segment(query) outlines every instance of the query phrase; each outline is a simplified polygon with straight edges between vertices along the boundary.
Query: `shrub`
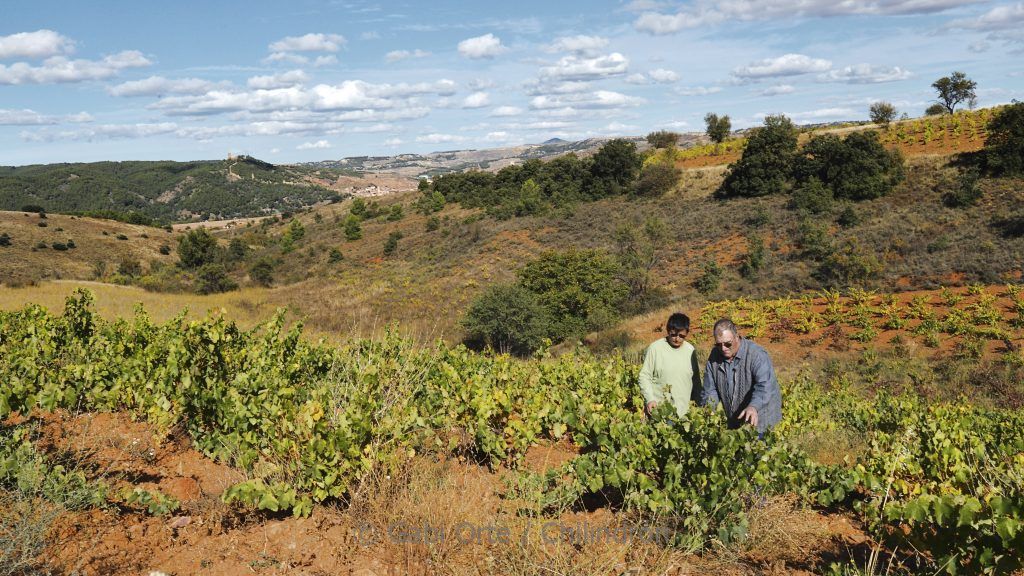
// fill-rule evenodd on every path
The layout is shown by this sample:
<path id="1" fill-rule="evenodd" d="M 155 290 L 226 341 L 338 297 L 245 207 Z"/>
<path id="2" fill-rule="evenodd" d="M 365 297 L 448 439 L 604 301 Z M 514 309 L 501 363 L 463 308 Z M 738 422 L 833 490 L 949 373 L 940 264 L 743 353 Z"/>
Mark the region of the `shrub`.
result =
<path id="1" fill-rule="evenodd" d="M 246 256 L 248 254 L 249 248 L 240 238 L 232 238 L 228 245 L 227 256 L 229 260 L 243 260 Z M 161 254 L 163 250 L 161 246 Z"/>
<path id="2" fill-rule="evenodd" d="M 766 250 L 763 239 L 759 236 L 751 236 L 747 238 L 748 250 L 740 267 L 740 274 L 744 277 L 750 279 L 755 278 L 760 271 L 764 266 L 766 258 Z"/>
<path id="3" fill-rule="evenodd" d="M 68 239 L 65 244 L 66 244 L 67 248 L 71 249 L 75 249 L 77 247 L 73 239 Z"/>
<path id="4" fill-rule="evenodd" d="M 426 221 L 426 231 L 435 231 L 439 229 L 440 225 L 440 219 L 436 216 L 430 216 Z"/>
<path id="5" fill-rule="evenodd" d="M 552 316 L 552 334 L 558 339 L 581 335 L 587 331 L 601 328 L 612 322 L 617 315 L 617 308 L 627 296 L 628 288 L 618 279 L 619 267 L 611 257 L 601 251 L 572 249 L 567 251 L 549 251 L 528 264 L 519 274 L 519 284 L 537 295 L 540 302 Z"/>
<path id="6" fill-rule="evenodd" d="M 802 250 L 804 256 L 815 259 L 823 259 L 832 253 L 831 236 L 827 225 L 823 222 L 817 221 L 810 218 L 804 218 L 799 222 L 797 238 L 799 246 Z"/>
<path id="7" fill-rule="evenodd" d="M 220 264 L 210 263 L 202 265 L 197 272 L 196 279 L 196 291 L 201 294 L 221 293 L 237 289 L 238 285 L 229 277 L 224 266 Z"/>
<path id="8" fill-rule="evenodd" d="M 780 115 L 771 115 L 765 118 L 764 127 L 757 129 L 749 139 L 740 159 L 731 165 L 720 192 L 724 196 L 737 196 L 754 197 L 783 192 L 787 189 L 797 151 L 797 129 L 787 117 Z"/>
<path id="9" fill-rule="evenodd" d="M 696 280 L 695 287 L 701 294 L 708 295 L 712 294 L 718 290 L 720 285 L 723 272 L 722 268 L 718 265 L 716 261 L 712 260 L 704 264 L 702 275 Z"/>
<path id="10" fill-rule="evenodd" d="M 753 209 L 745 220 L 746 225 L 753 228 L 762 228 L 771 222 L 771 216 L 768 210 L 763 205 L 758 205 Z"/>
<path id="11" fill-rule="evenodd" d="M 832 190 L 826 186 L 816 177 L 812 177 L 796 188 L 793 192 L 790 203 L 790 207 L 799 211 L 812 214 L 821 214 L 831 210 L 834 198 Z"/>
<path id="12" fill-rule="evenodd" d="M 837 223 L 842 226 L 847 228 L 857 225 L 863 221 L 863 215 L 851 204 L 847 203 L 844 208 L 840 212 L 837 218 Z"/>
<path id="13" fill-rule="evenodd" d="M 12 245 L 11 237 L 5 232 L 0 234 L 0 247 L 6 247 Z"/>
<path id="14" fill-rule="evenodd" d="M 55 242 L 51 244 L 51 248 L 58 251 L 64 251 L 68 250 L 68 246 L 64 243 L 60 242 Z"/>
<path id="15" fill-rule="evenodd" d="M 672 164 L 665 162 L 655 162 L 647 165 L 642 168 L 637 186 L 637 193 L 639 196 L 650 197 L 660 196 L 674 188 L 678 182 L 681 172 Z"/>
<path id="16" fill-rule="evenodd" d="M 524 356 L 529 355 L 541 347 L 550 330 L 550 319 L 547 311 L 534 293 L 518 285 L 497 285 L 489 288 L 475 299 L 461 322 L 467 333 L 465 342 L 472 347 L 490 347 L 500 352 Z"/>
<path id="17" fill-rule="evenodd" d="M 341 261 L 345 258 L 342 253 L 339 249 L 335 247 L 330 249 L 328 258 L 328 262 L 333 264 Z"/>
<path id="18" fill-rule="evenodd" d="M 34 248 L 39 249 L 47 249 L 48 245 L 43 241 L 39 241 Z"/>
<path id="19" fill-rule="evenodd" d="M 984 154 L 987 167 L 995 173 L 1007 175 L 1024 175 L 1024 102 L 1016 102 L 1001 109 L 989 122 Z"/>
<path id="20" fill-rule="evenodd" d="M 974 168 L 968 168 L 959 172 L 953 190 L 944 194 L 942 198 L 944 204 L 949 207 L 954 208 L 972 206 L 976 204 L 983 194 L 978 186 L 980 176 L 979 171 Z"/>
<path id="21" fill-rule="evenodd" d="M 158 250 L 161 255 L 169 255 L 171 252 L 171 247 L 167 244 L 162 244 L 159 248 Z"/>
<path id="22" fill-rule="evenodd" d="M 649 133 L 646 137 L 647 142 L 655 149 L 675 147 L 680 137 L 680 134 L 673 132 L 662 130 Z"/>
<path id="23" fill-rule="evenodd" d="M 118 264 L 117 273 L 127 277 L 134 277 L 142 275 L 142 267 L 140 261 L 137 259 L 126 256 L 123 256 Z"/>
<path id="24" fill-rule="evenodd" d="M 116 237 L 117 240 L 121 240 L 124 241 L 128 240 L 128 239 L 127 235 L 123 234 L 117 234 Z"/>
<path id="25" fill-rule="evenodd" d="M 204 228 L 200 228 L 190 231 L 179 239 L 177 251 L 182 267 L 189 269 L 197 269 L 218 259 L 219 253 L 216 239 Z"/>
<path id="26" fill-rule="evenodd" d="M 927 116 L 943 115 L 947 113 L 947 109 L 942 104 L 936 103 L 927 107 L 924 113 Z"/>
<path id="27" fill-rule="evenodd" d="M 351 213 L 345 220 L 343 225 L 344 235 L 348 241 L 354 241 L 362 238 L 362 231 L 359 217 Z"/>
<path id="28" fill-rule="evenodd" d="M 48 227 L 48 223 L 45 221 L 41 221 L 37 223 L 38 228 L 39 227 L 44 228 Z"/>
<path id="29" fill-rule="evenodd" d="M 268 260 L 262 259 L 253 264 L 249 271 L 249 276 L 252 281 L 260 286 L 269 287 L 273 282 L 273 264 Z"/>
<path id="30" fill-rule="evenodd" d="M 591 169 L 591 174 L 601 185 L 594 191 L 594 195 L 599 197 L 619 193 L 633 181 L 641 166 L 641 160 L 636 151 L 636 145 L 632 142 L 621 138 L 611 140 L 604 144 L 592 158 Z"/>
<path id="31" fill-rule="evenodd" d="M 43 206 L 33 204 L 22 205 L 21 210 L 22 212 L 31 213 L 45 213 L 45 210 Z"/>
<path id="32" fill-rule="evenodd" d="M 876 256 L 855 240 L 849 240 L 843 244 L 841 248 L 830 253 L 825 259 L 816 272 L 816 276 L 825 284 L 833 286 L 847 286 L 853 284 L 865 285 L 877 278 L 882 270 L 882 265 Z"/>
<path id="33" fill-rule="evenodd" d="M 383 250 L 384 256 L 391 256 L 397 251 L 399 239 L 403 238 L 403 234 L 399 231 L 392 231 L 389 235 L 384 245 L 384 249 Z"/>
<path id="34" fill-rule="evenodd" d="M 389 222 L 401 221 L 404 217 L 404 213 L 403 208 L 401 204 L 395 204 L 391 206 L 386 219 Z"/>

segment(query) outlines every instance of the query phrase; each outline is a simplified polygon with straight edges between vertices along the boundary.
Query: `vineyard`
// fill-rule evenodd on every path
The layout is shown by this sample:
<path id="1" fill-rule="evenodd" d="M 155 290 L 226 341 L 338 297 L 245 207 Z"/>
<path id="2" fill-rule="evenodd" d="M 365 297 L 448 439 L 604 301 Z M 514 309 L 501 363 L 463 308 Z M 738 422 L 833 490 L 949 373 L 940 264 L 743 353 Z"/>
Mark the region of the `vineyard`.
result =
<path id="1" fill-rule="evenodd" d="M 988 123 L 1000 109 L 996 107 L 977 110 L 962 110 L 950 115 L 927 116 L 909 121 L 902 121 L 891 124 L 881 131 L 881 141 L 889 147 L 898 147 L 907 154 L 972 152 L 979 150 L 983 147 L 987 132 Z"/>
<path id="2" fill-rule="evenodd" d="M 667 412 L 644 417 L 633 366 L 620 359 L 577 354 L 528 361 L 479 354 L 440 343 L 424 349 L 393 335 L 337 347 L 303 340 L 300 326 L 286 327 L 282 314 L 247 332 L 221 317 L 154 324 L 140 308 L 133 317 L 107 323 L 93 313 L 89 292 L 77 292 L 58 316 L 32 304 L 16 312 L 0 312 L 0 399 L 0 486 L 21 501 L 40 499 L 70 510 L 112 507 L 160 516 L 179 510 L 181 503 L 160 491 L 122 490 L 100 472 L 56 461 L 41 447 L 36 415 L 53 411 L 129 413 L 154 427 L 159 442 L 183 434 L 205 455 L 242 473 L 221 497 L 234 508 L 254 513 L 308 516 L 321 506 L 341 505 L 381 471 L 395 474 L 419 455 L 456 455 L 486 467 L 518 471 L 504 493 L 525 518 L 556 518 L 566 511 L 599 504 L 625 519 L 641 513 L 671 530 L 666 546 L 696 554 L 749 539 L 750 517 L 765 500 L 781 495 L 798 498 L 802 505 L 849 516 L 862 524 L 892 572 L 1001 573 L 1021 568 L 1024 559 L 1024 415 L 1018 410 L 968 401 L 966 391 L 954 401 L 928 399 L 912 392 L 864 389 L 846 374 L 801 374 L 783 382 L 784 421 L 761 442 L 750 430 L 727 431 L 720 413 L 696 408 L 686 421 L 674 421 Z M 976 342 L 1018 340 L 1024 307 L 1017 287 L 995 294 L 980 288 L 907 302 L 866 292 L 815 298 L 710 303 L 700 315 L 704 324 L 721 314 L 732 314 L 751 336 L 769 340 L 778 329 L 807 335 L 834 326 L 868 343 L 895 326 L 912 332 L 926 345 L 947 335 L 962 339 L 966 357 L 984 352 Z M 529 449 L 552 440 L 570 444 L 575 456 L 559 466 L 535 473 L 523 465 Z M 16 507 L 0 512 L 0 567 L 14 555 Z M 820 449 L 827 438 L 857 438 L 856 447 L 824 458 Z M 835 574 L 860 573 L 867 568 L 849 560 L 815 567 Z M 1016 350 L 1004 350 L 1002 362 L 1018 370 L 1024 361 Z"/>

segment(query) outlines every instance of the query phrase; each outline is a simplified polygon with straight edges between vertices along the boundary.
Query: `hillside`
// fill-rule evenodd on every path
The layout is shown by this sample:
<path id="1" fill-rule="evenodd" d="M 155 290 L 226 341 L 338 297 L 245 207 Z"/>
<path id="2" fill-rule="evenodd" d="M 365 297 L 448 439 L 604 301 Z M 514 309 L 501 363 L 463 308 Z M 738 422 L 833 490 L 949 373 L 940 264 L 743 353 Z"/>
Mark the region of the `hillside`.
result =
<path id="1" fill-rule="evenodd" d="M 171 162 L 103 162 L 83 164 L 58 164 L 0 168 L 0 210 L 20 210 L 26 206 L 39 206 L 49 212 L 68 213 L 101 210 L 108 210 L 122 213 L 137 212 L 162 221 L 188 220 L 209 215 L 222 218 L 260 215 L 277 211 L 293 210 L 341 198 L 340 193 L 308 180 L 314 171 L 288 166 L 275 166 L 246 156 L 219 161 Z M 343 173 L 327 171 L 316 175 L 332 180 Z"/>

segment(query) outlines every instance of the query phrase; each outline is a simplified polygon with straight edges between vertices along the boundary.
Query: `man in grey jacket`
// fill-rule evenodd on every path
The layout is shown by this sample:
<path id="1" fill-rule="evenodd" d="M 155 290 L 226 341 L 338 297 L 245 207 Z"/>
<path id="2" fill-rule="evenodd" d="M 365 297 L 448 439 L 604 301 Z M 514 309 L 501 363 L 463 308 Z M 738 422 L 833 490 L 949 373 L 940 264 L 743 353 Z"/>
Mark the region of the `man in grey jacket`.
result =
<path id="1" fill-rule="evenodd" d="M 705 370 L 701 404 L 707 406 L 723 405 L 730 428 L 739 428 L 745 423 L 756 427 L 760 436 L 781 421 L 781 392 L 772 363 L 767 351 L 756 343 L 741 337 L 735 324 L 730 319 L 721 319 L 713 326 L 715 345 L 709 356 Z"/>

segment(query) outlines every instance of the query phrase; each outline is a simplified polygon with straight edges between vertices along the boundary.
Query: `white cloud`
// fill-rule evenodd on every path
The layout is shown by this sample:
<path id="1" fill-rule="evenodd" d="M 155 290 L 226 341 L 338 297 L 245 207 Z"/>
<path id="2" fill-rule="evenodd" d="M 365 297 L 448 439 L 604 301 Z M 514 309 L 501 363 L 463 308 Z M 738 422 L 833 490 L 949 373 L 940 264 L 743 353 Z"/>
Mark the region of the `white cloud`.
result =
<path id="1" fill-rule="evenodd" d="M 625 82 L 636 85 L 644 85 L 649 83 L 649 80 L 645 74 L 641 73 L 635 73 L 629 75 L 625 78 Z"/>
<path id="2" fill-rule="evenodd" d="M 485 92 L 476 92 L 469 95 L 463 100 L 462 105 L 463 108 L 471 108 L 469 109 L 481 108 L 489 105 L 489 94 Z"/>
<path id="3" fill-rule="evenodd" d="M 684 129 L 689 128 L 690 124 L 684 120 L 675 120 L 677 121 L 672 121 L 665 124 L 665 127 L 669 129 Z"/>
<path id="4" fill-rule="evenodd" d="M 840 107 L 838 108 L 828 108 L 792 113 L 786 115 L 794 121 L 800 123 L 827 120 L 843 120 L 857 118 L 857 112 L 849 108 Z"/>
<path id="5" fill-rule="evenodd" d="M 592 88 L 590 81 L 557 81 L 542 80 L 525 83 L 524 88 L 527 94 L 532 95 L 559 94 L 566 94 L 584 92 Z"/>
<path id="6" fill-rule="evenodd" d="M 34 32 L 22 32 L 0 37 L 0 59 L 26 58 L 31 59 L 43 59 L 58 55 L 71 53 L 74 49 L 74 41 L 56 32 L 46 29 L 42 29 Z"/>
<path id="7" fill-rule="evenodd" d="M 23 132 L 19 135 L 23 140 L 37 142 L 51 142 L 60 140 L 81 141 L 87 141 L 117 139 L 134 139 L 174 133 L 178 128 L 177 124 L 171 122 L 160 123 L 118 124 L 102 125 L 84 129 L 64 131 Z"/>
<path id="8" fill-rule="evenodd" d="M 458 51 L 462 56 L 473 59 L 489 58 L 493 58 L 508 50 L 502 44 L 500 39 L 491 33 L 485 35 L 467 39 L 458 43 Z"/>
<path id="9" fill-rule="evenodd" d="M 722 91 L 722 88 L 717 86 L 708 87 L 702 86 L 697 86 L 695 87 L 678 88 L 674 91 L 681 96 L 704 96 L 718 93 Z"/>
<path id="10" fill-rule="evenodd" d="M 326 140 L 319 140 L 315 142 L 306 142 L 301 144 L 296 147 L 297 150 L 317 150 L 328 149 L 333 146 Z"/>
<path id="11" fill-rule="evenodd" d="M 520 108 L 512 106 L 499 106 L 492 111 L 490 115 L 496 117 L 508 117 L 521 115 L 524 111 Z"/>
<path id="12" fill-rule="evenodd" d="M 433 133 L 416 137 L 416 142 L 433 144 L 444 143 L 461 142 L 465 140 L 465 137 L 456 135 L 437 133 Z"/>
<path id="13" fill-rule="evenodd" d="M 213 82 L 196 78 L 169 79 L 161 76 L 151 76 L 142 80 L 130 81 L 111 87 L 107 90 L 111 95 L 125 97 L 148 96 L 156 96 L 166 94 L 189 94 L 196 95 L 205 93 L 219 86 Z"/>
<path id="14" fill-rule="evenodd" d="M 607 55 L 591 58 L 583 58 L 573 55 L 563 57 L 554 65 L 541 68 L 541 77 L 548 79 L 573 80 L 589 80 L 610 77 L 624 74 L 628 70 L 629 60 L 620 53 L 615 52 Z"/>
<path id="15" fill-rule="evenodd" d="M 300 65 L 304 65 L 310 63 L 309 58 L 301 55 L 287 52 L 274 52 L 262 60 L 262 63 L 266 64 L 279 63 L 286 63 Z"/>
<path id="16" fill-rule="evenodd" d="M 327 55 L 322 55 L 315 58 L 312 63 L 313 66 L 318 68 L 323 67 L 334 65 L 338 63 L 338 58 L 332 54 Z"/>
<path id="17" fill-rule="evenodd" d="M 759 21 L 779 19 L 842 17 L 856 15 L 904 15 L 937 13 L 962 6 L 980 3 L 984 0 L 875 0 L 867 2 L 823 0 L 734 0 L 726 3 L 713 0 L 696 0 L 685 9 L 675 13 L 657 12 L 660 8 L 653 6 L 638 17 L 633 23 L 635 30 L 656 35 L 673 34 L 685 29 L 717 24 L 728 21 Z"/>
<path id="18" fill-rule="evenodd" d="M 612 133 L 620 133 L 634 131 L 638 130 L 638 126 L 630 125 L 618 122 L 614 122 L 607 125 L 604 129 L 604 131 Z"/>
<path id="19" fill-rule="evenodd" d="M 489 142 L 506 142 L 512 139 L 512 135 L 508 132 L 504 131 L 494 131 L 489 133 L 485 136 L 485 140 Z"/>
<path id="20" fill-rule="evenodd" d="M 653 69 L 648 74 L 653 81 L 664 84 L 677 82 L 679 79 L 679 75 L 673 71 L 665 69 Z"/>
<path id="21" fill-rule="evenodd" d="M 479 78 L 469 81 L 466 85 L 468 89 L 476 91 L 491 89 L 498 86 L 497 82 L 486 78 Z"/>
<path id="22" fill-rule="evenodd" d="M 53 56 L 43 61 L 40 66 L 33 66 L 23 62 L 14 63 L 8 66 L 0 64 L 0 85 L 67 83 L 106 79 L 115 76 L 124 69 L 148 66 L 152 63 L 137 51 L 125 51 L 107 56 L 98 61 L 81 59 L 71 60 L 63 56 Z"/>
<path id="23" fill-rule="evenodd" d="M 255 76 L 247 79 L 247 86 L 254 89 L 270 89 L 290 87 L 308 82 L 309 76 L 303 71 L 298 69 L 271 75 Z"/>
<path id="24" fill-rule="evenodd" d="M 272 43 L 268 47 L 269 51 L 273 53 L 286 52 L 337 52 L 346 43 L 346 39 L 342 36 L 337 34 L 309 33 L 302 36 L 292 37 L 287 37 Z"/>
<path id="25" fill-rule="evenodd" d="M 760 94 L 764 96 L 772 96 L 790 94 L 796 90 L 792 85 L 784 84 L 779 85 L 771 86 L 761 91 Z"/>
<path id="26" fill-rule="evenodd" d="M 365 40 L 377 40 L 381 38 L 380 32 L 374 31 L 367 31 L 360 34 L 360 39 Z"/>
<path id="27" fill-rule="evenodd" d="M 54 117 L 41 114 L 33 110 L 29 109 L 16 110 L 12 109 L 0 109 L 0 125 L 46 125 L 58 123 L 58 119 Z"/>
<path id="28" fill-rule="evenodd" d="M 582 108 L 621 108 L 637 106 L 646 103 L 644 99 L 606 90 L 599 90 L 591 93 L 559 95 L 543 95 L 534 97 L 530 101 L 530 108 L 535 110 L 556 109 L 569 107 Z"/>
<path id="29" fill-rule="evenodd" d="M 972 30 L 988 33 L 985 39 L 995 42 L 1002 42 L 1009 45 L 1018 44 L 1024 44 L 1024 1 L 1011 5 L 1007 4 L 994 7 L 989 11 L 975 18 L 960 19 L 949 22 L 945 28 L 950 29 Z M 1020 53 L 1019 49 L 1012 53 Z"/>
<path id="30" fill-rule="evenodd" d="M 384 141 L 384 145 L 387 147 L 392 148 L 400 146 L 405 143 L 402 139 L 398 138 L 392 138 Z"/>
<path id="31" fill-rule="evenodd" d="M 825 82 L 844 82 L 854 84 L 883 83 L 904 80 L 913 76 L 909 71 L 898 67 L 878 67 L 867 64 L 859 64 L 828 72 L 818 76 L 818 80 Z"/>
<path id="32" fill-rule="evenodd" d="M 775 58 L 765 59 L 734 69 L 732 75 L 738 78 L 748 80 L 756 80 L 764 78 L 799 75 L 817 72 L 823 72 L 832 68 L 829 60 L 813 58 L 800 54 L 791 53 Z"/>
<path id="33" fill-rule="evenodd" d="M 385 56 L 386 61 L 391 62 L 401 61 L 406 59 L 421 58 L 427 57 L 431 55 L 431 53 L 420 49 L 416 49 L 411 51 L 407 50 L 396 50 L 388 52 Z"/>
<path id="34" fill-rule="evenodd" d="M 70 115 L 65 117 L 65 121 L 72 123 L 89 123 L 94 121 L 95 119 L 92 115 L 85 111 Z"/>
<path id="35" fill-rule="evenodd" d="M 991 46 L 988 42 L 982 41 L 973 42 L 968 45 L 968 50 L 974 53 L 983 53 L 989 50 Z"/>
<path id="36" fill-rule="evenodd" d="M 578 35 L 558 38 L 550 45 L 545 48 L 549 52 L 569 52 L 582 55 L 592 56 L 608 45 L 609 39 L 598 36 Z"/>

